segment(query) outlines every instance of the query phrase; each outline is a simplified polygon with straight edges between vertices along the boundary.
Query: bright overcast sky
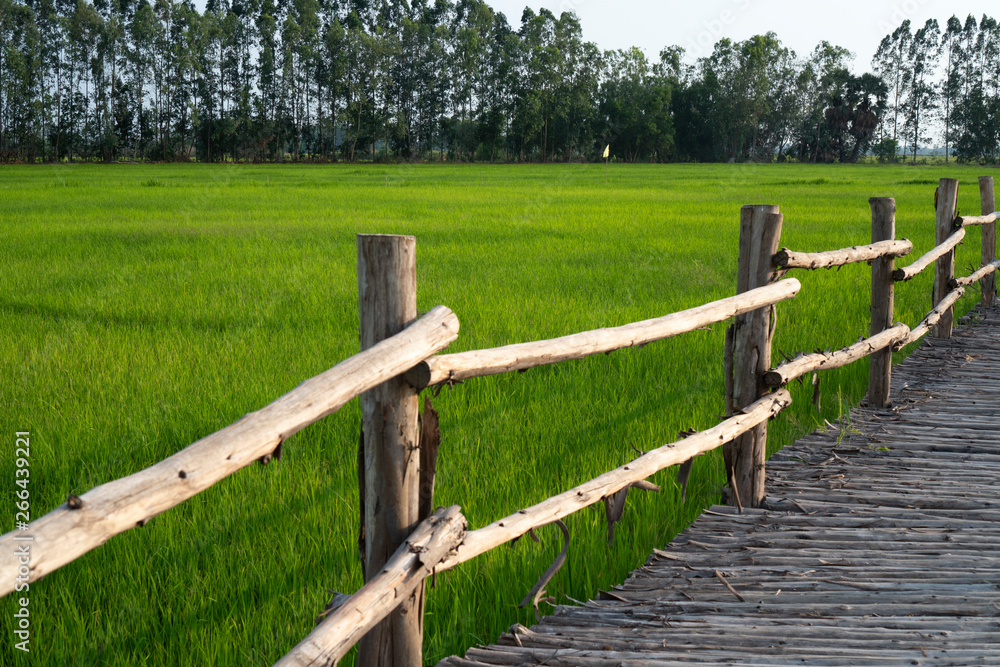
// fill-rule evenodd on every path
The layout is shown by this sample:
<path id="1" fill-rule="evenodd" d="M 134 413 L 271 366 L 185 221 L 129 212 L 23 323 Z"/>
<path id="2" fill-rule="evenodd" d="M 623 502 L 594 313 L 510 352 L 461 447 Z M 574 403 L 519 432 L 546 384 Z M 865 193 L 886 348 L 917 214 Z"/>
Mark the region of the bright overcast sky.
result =
<path id="1" fill-rule="evenodd" d="M 873 55 L 881 39 L 907 18 L 921 26 L 928 18 L 936 18 L 942 26 L 953 13 L 963 20 L 970 13 L 979 18 L 985 13 L 1000 19 L 1000 4 L 993 0 L 961 0 L 949 2 L 941 0 L 842 0 L 818 2 L 810 0 L 691 0 L 684 2 L 656 0 L 486 0 L 491 6 L 505 14 L 516 31 L 525 5 L 536 11 L 544 5 L 558 16 L 562 11 L 575 10 L 581 20 L 584 39 L 595 43 L 603 50 L 640 46 L 651 60 L 656 60 L 662 47 L 673 44 L 685 47 L 688 61 L 710 54 L 713 44 L 722 36 L 738 41 L 773 30 L 785 46 L 791 48 L 801 57 L 807 56 L 820 41 L 825 40 L 847 48 L 857 55 L 853 65 L 856 72 L 868 70 Z"/>

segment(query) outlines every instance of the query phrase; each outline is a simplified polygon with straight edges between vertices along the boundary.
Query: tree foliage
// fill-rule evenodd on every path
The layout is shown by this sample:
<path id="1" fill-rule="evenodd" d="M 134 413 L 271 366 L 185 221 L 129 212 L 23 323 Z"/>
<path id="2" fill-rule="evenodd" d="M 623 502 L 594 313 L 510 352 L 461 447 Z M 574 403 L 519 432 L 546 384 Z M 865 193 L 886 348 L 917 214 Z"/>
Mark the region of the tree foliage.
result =
<path id="1" fill-rule="evenodd" d="M 802 59 L 770 32 L 740 42 L 722 38 L 707 57 L 685 64 L 683 49 L 668 46 L 654 60 L 638 48 L 602 52 L 584 38 L 576 14 L 526 9 L 516 27 L 482 0 L 209 0 L 201 12 L 188 0 L 0 0 L 0 161 L 104 160 L 299 161 L 369 160 L 570 161 L 599 159 L 607 143 L 614 159 L 626 161 L 856 161 L 877 146 L 884 156 L 890 139 L 914 155 L 939 122 L 946 142 L 962 160 L 997 159 L 1000 64 L 998 23 L 988 17 L 949 20 L 943 33 L 934 20 L 914 31 L 908 20 L 882 42 L 870 74 L 853 75 L 847 50 L 824 42 Z"/>

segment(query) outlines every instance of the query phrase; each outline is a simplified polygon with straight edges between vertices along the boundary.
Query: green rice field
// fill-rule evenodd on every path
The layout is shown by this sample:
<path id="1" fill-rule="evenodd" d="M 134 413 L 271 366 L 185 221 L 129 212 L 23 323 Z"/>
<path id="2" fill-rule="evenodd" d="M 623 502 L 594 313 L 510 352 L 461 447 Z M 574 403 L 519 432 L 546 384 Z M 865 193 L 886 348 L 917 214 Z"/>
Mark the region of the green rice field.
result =
<path id="1" fill-rule="evenodd" d="M 100 484 L 143 469 L 252 411 L 358 351 L 356 233 L 409 233 L 417 236 L 418 308 L 448 305 L 462 321 L 455 352 L 545 338 L 662 315 L 735 294 L 739 208 L 745 204 L 779 204 L 785 216 L 782 245 L 804 252 L 870 243 L 869 196 L 897 198 L 897 236 L 912 239 L 917 250 L 901 266 L 934 246 L 934 190 L 940 177 L 960 178 L 960 211 L 979 214 L 978 167 L 930 166 L 694 165 L 648 166 L 611 165 L 605 186 L 605 165 L 455 166 L 60 165 L 0 168 L 0 412 L 2 533 L 15 529 L 15 432 L 30 431 L 31 515 L 37 517 Z M 356 461 L 360 408 L 357 401 L 286 441 L 282 461 L 245 469 L 140 528 L 130 531 L 30 586 L 31 654 L 13 650 L 15 594 L 0 601 L 0 665 L 271 665 L 308 633 L 333 590 L 350 593 L 361 585 Z M 708 331 L 552 367 L 467 381 L 434 397 L 442 433 L 435 504 L 459 504 L 475 528 L 618 466 L 690 428 L 709 428 L 724 411 L 722 360 L 725 324 Z M 569 560 L 547 589 L 560 605 L 586 599 L 619 582 L 720 497 L 721 453 L 697 458 L 684 503 L 672 469 L 654 476 L 661 493 L 634 493 L 609 548 L 603 508 L 571 516 Z M 563 545 L 557 528 L 545 528 L 538 543 L 524 539 L 439 576 L 427 602 L 425 656 L 427 663 L 494 639 L 512 624 L 534 622 L 534 611 L 516 607 Z M 838 271 L 796 272 L 804 287 L 796 300 L 779 305 L 775 355 L 851 344 L 868 330 L 870 268 L 862 263 Z M 811 403 L 812 386 L 792 386 L 795 405 L 772 424 L 772 449 L 844 416 L 865 394 L 867 363 L 823 374 L 819 409 Z M 913 327 L 930 308 L 932 270 L 897 288 L 896 318 Z M 963 276 L 979 265 L 979 229 L 973 227 L 958 252 L 957 271 Z M 979 300 L 972 288 L 957 309 L 962 314 Z"/>

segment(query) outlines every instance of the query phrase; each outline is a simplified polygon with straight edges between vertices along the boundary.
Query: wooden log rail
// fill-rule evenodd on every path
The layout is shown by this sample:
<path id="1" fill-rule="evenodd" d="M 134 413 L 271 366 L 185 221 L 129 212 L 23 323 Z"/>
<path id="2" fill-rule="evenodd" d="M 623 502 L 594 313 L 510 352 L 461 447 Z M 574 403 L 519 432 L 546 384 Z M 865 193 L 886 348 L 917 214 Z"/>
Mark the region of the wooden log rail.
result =
<path id="1" fill-rule="evenodd" d="M 821 352 L 803 355 L 782 364 L 765 374 L 764 381 L 769 387 L 780 387 L 811 372 L 842 367 L 867 357 L 877 351 L 892 347 L 896 342 L 905 339 L 911 332 L 907 325 L 900 323 L 889 329 L 837 351 L 824 353 Z"/>
<path id="2" fill-rule="evenodd" d="M 548 525 L 597 503 L 632 485 L 645 480 L 655 473 L 722 446 L 777 415 L 792 403 L 788 390 L 782 389 L 759 400 L 742 413 L 726 420 L 712 428 L 650 451 L 625 465 L 477 530 L 465 532 L 466 525 L 458 507 L 440 510 L 417 529 L 377 576 L 345 601 L 286 656 L 276 663 L 276 667 L 300 667 L 335 664 L 369 630 L 389 615 L 423 579 L 435 573 L 450 569 L 522 536 L 532 530 Z"/>
<path id="3" fill-rule="evenodd" d="M 965 293 L 965 288 L 959 287 L 951 292 L 933 309 L 928 314 L 920 324 L 909 332 L 909 334 L 894 343 L 893 349 L 897 351 L 919 340 L 933 329 Z"/>
<path id="4" fill-rule="evenodd" d="M 964 228 L 955 232 L 944 242 L 940 244 L 907 267 L 896 269 L 893 275 L 894 280 L 897 282 L 907 281 L 919 274 L 937 260 L 951 252 L 954 249 L 964 240 L 966 233 Z"/>
<path id="5" fill-rule="evenodd" d="M 453 567 L 646 481 L 654 473 L 691 460 L 695 456 L 723 446 L 733 503 L 739 505 L 741 489 L 752 506 L 761 498 L 767 422 L 792 403 L 785 384 L 810 372 L 840 367 L 868 356 L 881 377 L 869 383 L 869 397 L 884 407 L 888 394 L 891 354 L 934 330 L 941 337 L 950 337 L 952 308 L 973 282 L 982 281 L 984 304 L 992 303 L 995 287 L 995 218 L 992 178 L 979 179 L 984 216 L 956 218 L 958 181 L 941 179 L 937 208 L 937 247 L 904 269 L 893 270 L 893 260 L 913 251 L 910 241 L 894 239 L 895 201 L 884 197 L 871 199 L 873 244 L 820 253 L 777 252 L 783 220 L 777 206 L 746 206 L 741 211 L 740 255 L 736 296 L 650 320 L 553 339 L 433 357 L 457 338 L 459 323 L 453 312 L 441 305 L 415 321 L 414 238 L 359 235 L 359 294 L 362 352 L 307 381 L 274 402 L 144 470 L 96 488 L 29 524 L 33 553 L 27 581 L 33 582 L 123 532 L 173 507 L 250 463 L 280 456 L 283 440 L 363 394 L 365 425 L 361 453 L 365 467 L 378 459 L 388 492 L 366 471 L 361 478 L 362 519 L 368 544 L 363 548 L 365 585 L 352 596 L 338 596 L 317 627 L 277 664 L 284 667 L 334 664 L 360 642 L 359 660 L 367 665 L 421 664 L 423 583 L 432 573 Z M 712 428 L 645 453 L 629 463 L 472 532 L 457 507 L 416 512 L 396 491 L 414 487 L 415 478 L 391 453 L 423 446 L 415 439 L 416 411 L 399 407 L 416 403 L 415 389 L 605 353 L 689 332 L 735 317 L 736 322 L 727 334 L 724 366 L 728 418 Z M 873 262 L 872 335 L 836 352 L 805 354 L 769 370 L 775 304 L 796 297 L 802 285 L 795 279 L 778 280 L 783 268 L 828 268 L 864 261 Z M 894 281 L 906 281 L 937 261 L 933 309 L 915 329 L 892 323 Z M 954 279 L 954 250 L 972 224 L 984 225 L 982 268 L 968 277 Z M 406 525 L 388 528 L 409 537 L 375 543 L 375 534 L 386 521 L 371 507 L 383 503 L 382 514 L 407 511 Z M 13 590 L 18 574 L 14 560 L 0 561 L 0 598 Z M 0 536 L 0 548 L 14 553 L 14 532 Z M 422 464 L 413 469 L 433 489 L 433 471 L 426 480 Z M 384 415 L 396 411 L 398 419 L 389 422 Z"/>
<path id="6" fill-rule="evenodd" d="M 801 288 L 799 281 L 789 279 L 701 306 L 657 318 L 617 327 L 594 330 L 547 340 L 515 344 L 497 348 L 479 350 L 436 356 L 421 362 L 406 375 L 408 381 L 416 388 L 424 388 L 443 383 L 537 367 L 641 345 L 686 333 L 795 297 Z"/>
<path id="7" fill-rule="evenodd" d="M 726 420 L 714 427 L 650 451 L 629 463 L 530 507 L 519 511 L 478 530 L 470 531 L 456 552 L 442 563 L 441 570 L 449 569 L 519 537 L 536 528 L 547 525 L 598 502 L 635 483 L 644 480 L 659 471 L 685 462 L 698 455 L 720 447 L 773 418 L 790 405 L 792 400 L 787 390 L 781 389 L 765 396 L 746 408 L 742 413 Z"/>
<path id="8" fill-rule="evenodd" d="M 965 216 L 956 218 L 955 223 L 956 228 L 991 224 L 996 222 L 1000 213 L 996 212 L 991 213 L 978 216 Z"/>
<path id="9" fill-rule="evenodd" d="M 1000 260 L 995 260 L 968 276 L 960 278 L 952 279 L 949 283 L 949 287 L 953 290 L 957 287 L 962 287 L 969 286 L 984 279 L 994 273 L 1000 266 Z"/>
<path id="10" fill-rule="evenodd" d="M 775 266 L 787 269 L 818 269 L 839 267 L 854 263 L 867 262 L 880 258 L 891 257 L 895 258 L 908 255 L 913 249 L 913 243 L 903 238 L 902 240 L 886 240 L 863 246 L 855 246 L 848 248 L 831 251 L 808 253 L 794 252 L 785 247 L 774 255 L 773 262 Z"/>
<path id="11" fill-rule="evenodd" d="M 33 582 L 106 542 L 109 538 L 136 527 L 201 492 L 227 476 L 259 460 L 280 456 L 282 442 L 296 432 L 336 411 L 352 399 L 402 373 L 427 356 L 441 350 L 458 337 L 459 319 L 447 308 L 439 305 L 400 333 L 306 381 L 267 406 L 206 437 L 158 463 L 132 475 L 101 485 L 30 523 L 24 534 L 32 536 L 31 561 L 28 582 Z M 0 598 L 14 590 L 18 567 L 16 559 L 0 558 Z M 0 548 L 6 553 L 15 553 L 17 531 L 0 536 Z"/>
<path id="12" fill-rule="evenodd" d="M 374 627 L 411 596 L 412 592 L 434 573 L 443 561 L 456 550 L 466 537 L 468 524 L 456 505 L 446 509 L 442 508 L 421 523 L 397 550 L 377 575 L 335 609 L 304 639 L 276 663 L 276 667 L 297 667 L 334 665 Z"/>

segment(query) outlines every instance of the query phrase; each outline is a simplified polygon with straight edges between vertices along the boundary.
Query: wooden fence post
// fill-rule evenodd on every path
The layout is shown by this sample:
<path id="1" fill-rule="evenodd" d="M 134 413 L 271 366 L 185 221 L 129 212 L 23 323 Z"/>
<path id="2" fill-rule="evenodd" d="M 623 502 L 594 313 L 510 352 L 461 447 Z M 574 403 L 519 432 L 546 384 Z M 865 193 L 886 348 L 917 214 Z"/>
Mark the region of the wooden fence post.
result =
<path id="1" fill-rule="evenodd" d="M 957 210 L 958 180 L 942 178 L 936 196 L 936 245 L 943 243 L 955 231 L 954 226 Z M 932 306 L 936 307 L 950 292 L 949 282 L 954 278 L 955 250 L 953 249 L 937 260 L 933 293 Z M 953 308 L 949 308 L 939 321 L 934 330 L 935 337 L 944 339 L 951 338 L 953 327 Z"/>
<path id="2" fill-rule="evenodd" d="M 895 261 L 893 257 L 882 257 L 872 261 L 871 314 L 870 335 L 873 336 L 893 326 L 894 312 L 894 283 L 893 274 Z M 868 392 L 868 405 L 873 408 L 884 408 L 889 406 L 891 379 L 892 346 L 875 352 L 870 357 Z M 895 239 L 895 219 L 896 207 L 894 198 L 873 198 L 869 200 L 872 216 L 872 243 Z"/>
<path id="3" fill-rule="evenodd" d="M 982 226 L 982 235 L 981 265 L 985 266 L 993 262 L 996 258 L 996 222 Z M 994 185 L 993 176 L 979 177 L 979 182 L 981 198 L 982 215 L 988 215 L 996 211 Z M 996 274 L 992 273 L 981 280 L 982 302 L 983 307 L 992 307 L 995 301 L 996 291 Z"/>
<path id="4" fill-rule="evenodd" d="M 737 317 L 734 324 L 733 345 L 733 406 L 737 409 L 744 409 L 759 399 L 767 390 L 762 378 L 770 368 L 774 318 L 773 305 Z M 782 226 L 782 218 L 777 205 L 745 206 L 741 209 L 737 292 L 741 293 L 772 283 L 776 277 L 772 258 L 778 250 Z M 724 455 L 730 487 L 730 504 L 757 507 L 762 504 L 765 492 L 764 488 L 767 426 L 766 421 L 724 447 Z"/>
<path id="5" fill-rule="evenodd" d="M 359 454 L 362 518 L 361 548 L 365 582 L 372 580 L 419 523 L 418 393 L 401 377 L 397 377 L 361 395 L 363 435 Z M 402 330 L 417 318 L 415 256 L 416 240 L 413 236 L 358 235 L 358 277 L 361 349 L 365 350 Z M 418 667 L 422 664 L 423 606 L 424 585 L 420 585 L 406 602 L 365 636 L 359 644 L 358 664 L 377 667 Z"/>

